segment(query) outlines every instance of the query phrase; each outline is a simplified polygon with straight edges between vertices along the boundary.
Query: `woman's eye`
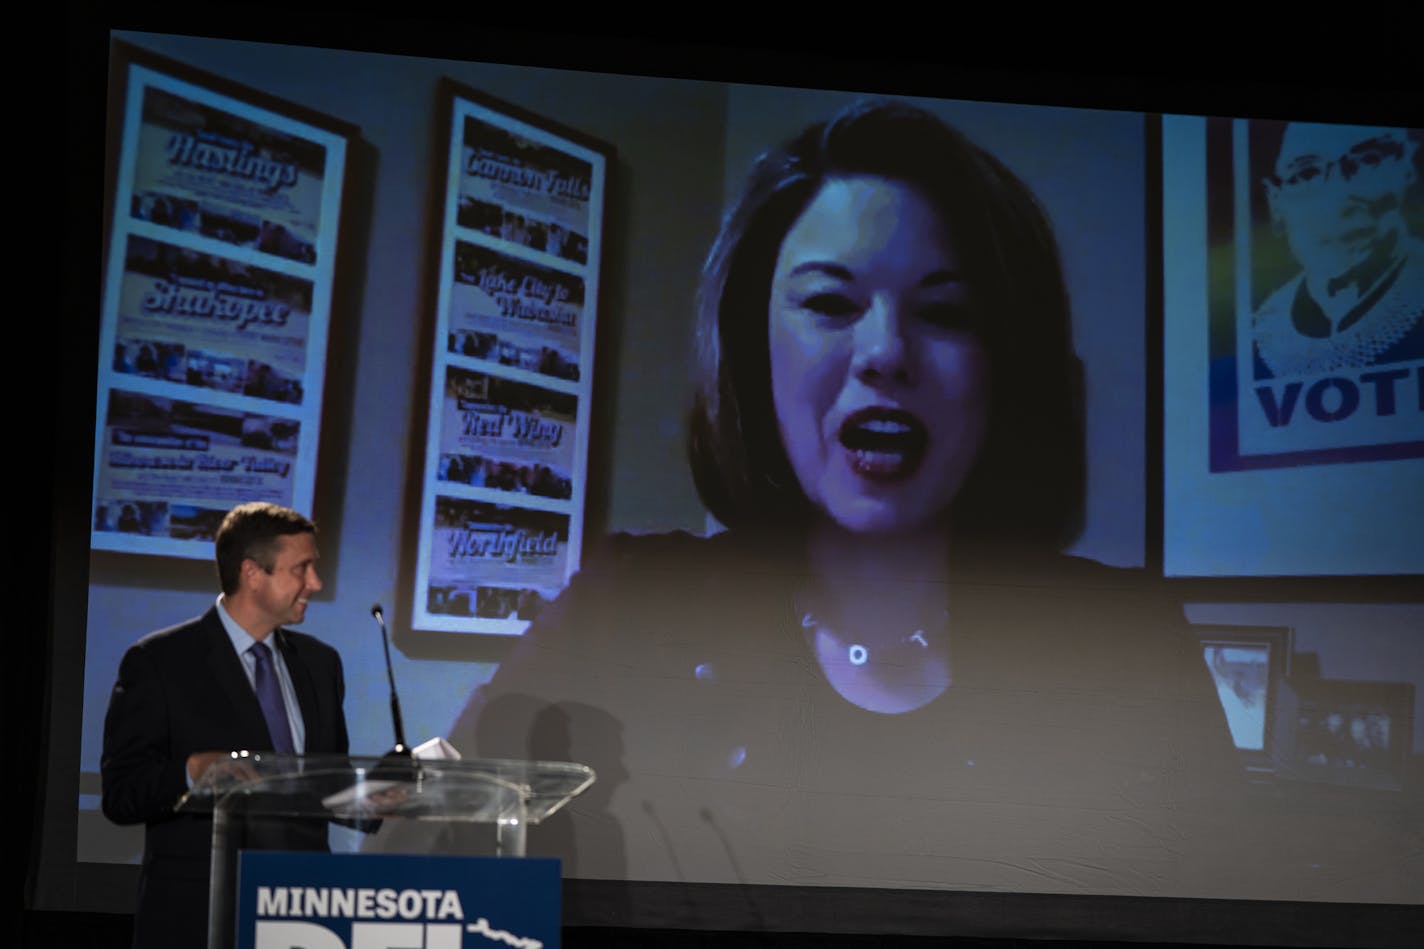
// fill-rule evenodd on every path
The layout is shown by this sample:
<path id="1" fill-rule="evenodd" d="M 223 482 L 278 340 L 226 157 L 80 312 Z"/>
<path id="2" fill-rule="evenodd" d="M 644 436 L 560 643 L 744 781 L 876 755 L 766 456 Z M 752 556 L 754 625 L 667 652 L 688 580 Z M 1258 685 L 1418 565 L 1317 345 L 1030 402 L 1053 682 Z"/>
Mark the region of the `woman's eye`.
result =
<path id="1" fill-rule="evenodd" d="M 953 302 L 923 304 L 918 309 L 919 318 L 934 326 L 949 329 L 972 329 L 973 313 L 972 308 L 966 304 Z"/>
<path id="2" fill-rule="evenodd" d="M 823 317 L 838 319 L 843 319 L 857 315 L 861 310 L 861 306 L 855 300 L 842 294 L 828 293 L 820 293 L 811 295 L 802 300 L 801 304 L 803 308 Z"/>

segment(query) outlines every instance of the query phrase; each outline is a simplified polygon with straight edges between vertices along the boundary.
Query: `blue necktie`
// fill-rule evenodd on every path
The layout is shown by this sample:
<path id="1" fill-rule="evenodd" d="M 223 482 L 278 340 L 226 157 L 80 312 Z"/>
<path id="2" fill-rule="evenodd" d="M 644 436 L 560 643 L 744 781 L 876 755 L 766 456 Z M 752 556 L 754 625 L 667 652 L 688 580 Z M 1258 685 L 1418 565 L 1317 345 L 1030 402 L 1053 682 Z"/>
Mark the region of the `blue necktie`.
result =
<path id="1" fill-rule="evenodd" d="M 272 741 L 274 751 L 289 754 L 295 751 L 282 692 L 269 647 L 264 642 L 257 642 L 249 650 L 256 661 L 254 681 L 255 689 Z"/>

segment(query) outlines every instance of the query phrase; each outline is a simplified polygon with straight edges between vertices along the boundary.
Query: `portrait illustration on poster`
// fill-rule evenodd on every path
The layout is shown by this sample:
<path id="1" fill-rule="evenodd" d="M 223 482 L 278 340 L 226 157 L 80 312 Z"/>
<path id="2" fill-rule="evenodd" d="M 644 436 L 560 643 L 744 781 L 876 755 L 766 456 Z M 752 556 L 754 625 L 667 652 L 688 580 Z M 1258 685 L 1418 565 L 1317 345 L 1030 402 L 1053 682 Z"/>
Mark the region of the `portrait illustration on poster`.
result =
<path id="1" fill-rule="evenodd" d="M 1253 120 L 1210 120 L 1208 125 L 1209 231 L 1211 238 L 1211 471 L 1221 471 L 1424 457 L 1424 202 L 1420 130 Z"/>

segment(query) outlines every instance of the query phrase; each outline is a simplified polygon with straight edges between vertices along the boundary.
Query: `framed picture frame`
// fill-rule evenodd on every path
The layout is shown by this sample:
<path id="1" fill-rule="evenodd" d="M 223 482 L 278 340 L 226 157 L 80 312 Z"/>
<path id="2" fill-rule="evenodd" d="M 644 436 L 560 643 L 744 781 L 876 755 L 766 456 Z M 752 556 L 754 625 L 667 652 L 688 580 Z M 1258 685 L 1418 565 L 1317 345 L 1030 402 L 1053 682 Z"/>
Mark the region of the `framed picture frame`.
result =
<path id="1" fill-rule="evenodd" d="M 1289 776 L 1299 780 L 1356 788 L 1397 791 L 1405 788 L 1413 737 L 1414 683 L 1342 680 L 1312 678 L 1294 682 L 1299 697 L 1295 720 L 1294 747 Z"/>
<path id="2" fill-rule="evenodd" d="M 1291 717 L 1295 709 L 1294 696 L 1288 684 L 1293 644 L 1293 630 L 1287 626 L 1211 625 L 1196 627 L 1204 661 L 1211 673 L 1231 734 L 1244 768 L 1254 777 L 1263 778 L 1275 773 L 1291 745 Z"/>
<path id="3" fill-rule="evenodd" d="M 124 44 L 116 44 L 113 87 L 123 99 L 114 165 L 114 201 L 109 214 L 99 353 L 91 524 L 92 549 L 210 559 L 214 534 L 225 512 L 240 502 L 263 500 L 309 511 L 313 500 L 347 158 L 358 131 L 350 125 Z"/>
<path id="4" fill-rule="evenodd" d="M 424 449 L 418 464 L 420 493 L 410 611 L 411 631 L 518 635 L 578 569 L 583 534 L 606 187 L 614 151 L 612 146 L 448 80 L 439 93 L 445 130 L 436 216 L 433 331 Z"/>

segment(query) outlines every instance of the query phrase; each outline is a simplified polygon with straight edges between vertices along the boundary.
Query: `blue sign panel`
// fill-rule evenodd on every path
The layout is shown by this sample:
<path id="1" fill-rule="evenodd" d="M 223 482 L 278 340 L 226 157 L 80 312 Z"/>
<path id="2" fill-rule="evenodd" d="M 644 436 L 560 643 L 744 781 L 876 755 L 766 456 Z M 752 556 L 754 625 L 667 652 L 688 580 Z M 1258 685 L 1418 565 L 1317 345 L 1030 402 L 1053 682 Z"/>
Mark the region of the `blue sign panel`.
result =
<path id="1" fill-rule="evenodd" d="M 560 872 L 558 860 L 444 856 L 259 852 L 242 852 L 239 867 L 236 946 L 241 949 L 554 949 L 560 945 Z"/>

